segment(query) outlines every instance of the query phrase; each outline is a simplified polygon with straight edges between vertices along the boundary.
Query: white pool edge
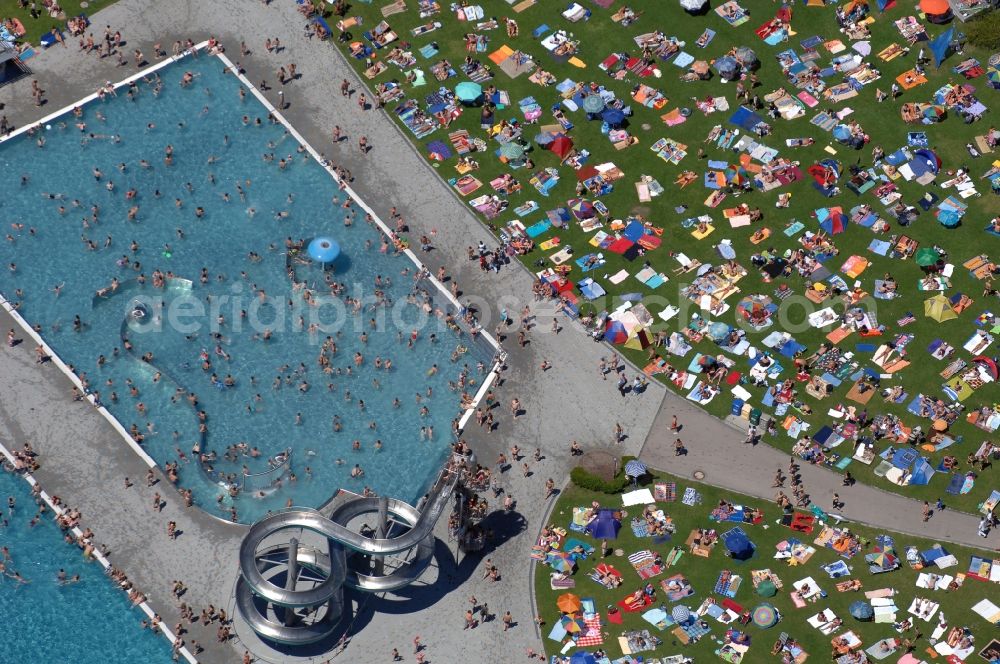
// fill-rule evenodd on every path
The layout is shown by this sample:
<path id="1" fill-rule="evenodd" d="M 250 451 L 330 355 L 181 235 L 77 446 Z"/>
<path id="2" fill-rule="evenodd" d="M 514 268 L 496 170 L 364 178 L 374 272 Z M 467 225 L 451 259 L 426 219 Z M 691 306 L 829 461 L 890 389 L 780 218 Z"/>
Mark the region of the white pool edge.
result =
<path id="1" fill-rule="evenodd" d="M 41 488 L 38 482 L 29 471 L 13 473 L 24 479 L 33 490 L 38 485 L 40 489 L 38 495 L 52 511 L 54 520 L 66 512 L 62 507 L 55 505 L 47 492 Z M 92 555 L 106 572 L 112 567 L 110 562 L 96 547 Z M 177 638 L 168 626 L 160 624 L 160 632 L 168 641 L 172 649 Z M 17 464 L 13 455 L 1 440 L 0 443 L 0 452 L 15 469 Z M 151 621 L 156 613 L 146 600 L 137 605 Z M 199 664 L 196 658 L 185 646 L 179 649 L 180 654 L 191 664 Z M 78 526 L 69 530 L 79 539 L 84 534 Z"/>

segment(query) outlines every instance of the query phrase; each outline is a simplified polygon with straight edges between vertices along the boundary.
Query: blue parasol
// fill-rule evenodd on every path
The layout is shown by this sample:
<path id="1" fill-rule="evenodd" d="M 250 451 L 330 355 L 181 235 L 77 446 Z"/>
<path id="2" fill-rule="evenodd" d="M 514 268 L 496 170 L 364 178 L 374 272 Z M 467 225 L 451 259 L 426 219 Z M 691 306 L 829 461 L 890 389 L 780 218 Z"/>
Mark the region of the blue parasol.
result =
<path id="1" fill-rule="evenodd" d="M 333 262 L 339 257 L 341 250 L 338 242 L 328 237 L 317 237 L 310 242 L 307 249 L 308 254 L 312 260 L 321 263 L 328 264 Z"/>
<path id="2" fill-rule="evenodd" d="M 608 109 L 603 112 L 602 117 L 603 121 L 612 127 L 616 127 L 622 124 L 625 118 L 625 114 L 619 109 Z"/>

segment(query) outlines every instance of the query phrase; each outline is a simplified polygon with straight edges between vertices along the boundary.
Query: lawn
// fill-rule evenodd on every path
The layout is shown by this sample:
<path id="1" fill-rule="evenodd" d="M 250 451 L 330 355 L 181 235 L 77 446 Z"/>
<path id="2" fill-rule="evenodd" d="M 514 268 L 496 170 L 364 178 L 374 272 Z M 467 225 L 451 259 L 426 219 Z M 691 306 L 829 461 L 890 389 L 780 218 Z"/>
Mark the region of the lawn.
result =
<path id="1" fill-rule="evenodd" d="M 949 545 L 946 550 L 958 560 L 956 566 L 918 570 L 907 563 L 906 552 L 911 546 L 924 553 L 934 547 L 934 541 L 843 524 L 857 540 L 857 553 L 850 557 L 818 542 L 824 527 L 816 520 L 811 533 L 795 532 L 781 524 L 781 512 L 775 505 L 665 475 L 643 485 L 652 490 L 657 483 L 676 482 L 673 501 L 658 500 L 653 507 L 671 521 L 674 532 L 667 540 L 637 537 L 631 526 L 632 517 L 643 516 L 644 504 L 625 508 L 618 537 L 608 541 L 611 552 L 602 561 L 599 540 L 571 529 L 561 543 L 563 551 L 571 537 L 596 550 L 586 558 L 577 561 L 571 590 L 550 588 L 551 567 L 540 561 L 535 566 L 535 590 L 544 638 L 563 616 L 557 607 L 558 598 L 568 591 L 581 598 L 591 598 L 601 621 L 603 644 L 588 647 L 589 652 L 601 647 L 614 662 L 623 654 L 618 638 L 626 632 L 644 629 L 662 642 L 654 650 L 635 653 L 647 658 L 684 654 L 699 662 L 715 661 L 729 629 L 746 632 L 752 641 L 745 662 L 779 661 L 768 654 L 781 633 L 785 633 L 816 661 L 822 661 L 833 652 L 832 639 L 853 631 L 866 649 L 887 638 L 910 639 L 918 657 L 929 658 L 925 651 L 938 624 L 937 612 L 928 622 L 907 613 L 915 597 L 936 602 L 951 628 L 967 628 L 975 637 L 976 654 L 996 636 L 996 629 L 969 609 L 987 596 L 997 597 L 996 585 L 966 576 L 957 590 L 917 588 L 918 575 L 925 572 L 957 578 L 968 570 L 973 550 Z M 655 589 L 655 598 L 644 611 L 660 607 L 672 616 L 676 606 L 685 606 L 694 614 L 710 598 L 720 608 L 729 608 L 739 615 L 768 603 L 782 618 L 771 628 L 724 623 L 708 615 L 702 616 L 709 632 L 687 646 L 680 641 L 676 625 L 657 627 L 644 620 L 642 611 L 619 610 L 620 624 L 608 622 L 609 609 L 649 582 Z M 686 542 L 694 529 L 712 529 L 720 536 L 739 526 L 756 548 L 750 558 L 742 561 L 727 555 L 727 547 L 721 541 L 709 547 L 706 558 L 694 554 Z M 590 492 L 570 485 L 558 498 L 548 521 L 552 527 L 569 529 L 575 507 L 594 503 L 622 510 L 622 497 Z M 878 603 L 896 605 L 895 622 L 909 618 L 915 629 L 898 633 L 891 622 L 858 621 L 849 611 L 854 601 L 871 602 L 864 593 L 892 587 L 897 594 Z M 885 534 L 893 538 L 900 568 L 873 575 L 865 558 Z M 710 520 L 710 514 L 723 501 L 763 511 L 763 518 L 757 524 Z M 647 549 L 664 559 L 659 573 L 643 581 L 627 556 Z M 775 559 L 778 543 L 794 539 L 816 551 L 806 560 L 797 563 L 798 557 Z M 770 570 L 782 586 L 773 597 L 763 597 L 754 582 L 754 572 Z M 588 576 L 603 563 L 621 574 L 620 587 L 609 590 Z M 794 583 L 811 576 L 813 589 L 823 591 L 796 608 L 791 595 Z M 844 623 L 826 636 L 806 621 L 822 611 Z M 661 583 L 668 578 L 680 583 L 680 574 L 694 593 L 671 601 Z M 724 570 L 741 581 L 732 581 L 726 595 L 714 591 Z M 558 642 L 545 637 L 546 654 L 558 653 L 566 639 Z M 837 583 L 858 580 L 862 587 L 855 591 L 837 591 Z M 689 506 L 682 501 L 688 488 L 698 492 L 700 501 Z M 845 564 L 840 577 L 833 579 L 823 566 Z M 677 549 L 683 552 L 675 564 L 666 566 Z M 902 648 L 887 662 L 895 662 L 905 653 Z M 967 661 L 982 661 L 973 653 Z"/>
<path id="2" fill-rule="evenodd" d="M 24 26 L 26 33 L 23 40 L 37 47 L 40 37 L 54 28 L 58 28 L 63 31 L 64 37 L 75 44 L 75 40 L 66 32 L 66 22 L 68 18 L 83 14 L 92 15 L 97 11 L 112 4 L 115 0 L 67 0 L 63 0 L 59 2 L 64 14 L 57 18 L 51 18 L 43 8 L 41 0 L 35 0 L 40 12 L 38 18 L 32 18 L 28 8 L 21 9 L 16 0 L 0 0 L 0 17 L 6 18 L 17 18 Z M 89 32 L 93 32 L 96 39 L 103 37 L 103 26 L 97 31 L 92 25 Z"/>
<path id="3" fill-rule="evenodd" d="M 792 120 L 764 118 L 773 130 L 759 141 L 799 165 L 802 179 L 769 191 L 732 192 L 716 207 L 707 207 L 706 173 L 714 177 L 739 161 L 736 151 L 705 140 L 714 127 L 735 130 L 728 117 L 737 109 L 736 83 L 719 80 L 681 82 L 677 58 L 654 61 L 655 71 L 642 78 L 628 69 L 620 80 L 597 66 L 612 54 L 641 55 L 633 36 L 659 30 L 684 42 L 683 52 L 711 62 L 735 46 L 751 46 L 761 61 L 755 93 L 762 98 L 779 88 L 798 95 L 774 56 L 787 48 L 827 69 L 834 58 L 853 53 L 851 40 L 838 27 L 834 7 L 793 6 L 791 39 L 770 47 L 754 31 L 775 14 L 778 4 L 756 0 L 743 1 L 751 19 L 733 28 L 714 11 L 690 17 L 673 2 L 638 0 L 627 3 L 640 17 L 626 28 L 611 20 L 621 2 L 606 9 L 588 2 L 589 20 L 572 23 L 560 15 L 564 3 L 536 4 L 517 13 L 505 2 L 490 0 L 482 3 L 485 16 L 499 19 L 496 29 L 478 28 L 479 21 L 458 21 L 452 12 L 419 15 L 412 1 L 398 14 L 388 5 L 352 4 L 345 15 L 362 21 L 338 47 L 371 46 L 363 35 L 385 18 L 398 40 L 361 58 L 349 58 L 360 74 L 386 67 L 367 82 L 369 88 L 399 83 L 403 97 L 386 103 L 386 113 L 398 120 L 406 99 L 427 112 L 445 108 L 451 123 L 417 139 L 410 127 L 403 130 L 448 182 L 459 184 L 459 156 L 448 134 L 464 129 L 485 149 L 467 154 L 479 167 L 468 174 L 483 184 L 463 200 L 494 193 L 507 201 L 506 209 L 486 221 L 496 233 L 515 234 L 546 219 L 548 211 L 566 207 L 594 166 L 612 162 L 623 175 L 598 195 L 583 194 L 607 208 L 599 229 L 573 221 L 534 236 L 536 247 L 522 258 L 531 271 L 556 267 L 551 258 L 571 246 L 565 297 L 575 300 L 582 315 L 617 309 L 624 294 L 653 314 L 647 329 L 654 342 L 680 330 L 692 348 L 682 359 L 638 336 L 617 348 L 644 367 L 659 353 L 677 373 L 656 374 L 672 388 L 688 395 L 700 366 L 694 359 L 703 354 L 731 367 L 721 393 L 703 406 L 720 417 L 731 413 L 734 387 L 750 392 L 746 404 L 760 409 L 766 390 L 786 388 L 774 405 L 762 408 L 788 428 L 767 441 L 788 451 L 802 437 L 851 420 L 827 412 L 888 415 L 894 437 L 902 441 L 916 425 L 929 433 L 933 420 L 907 409 L 921 393 L 940 401 L 949 425 L 920 451 L 934 469 L 950 454 L 958 464 L 922 485 L 900 487 L 874 474 L 880 463 L 850 463 L 855 478 L 922 499 L 936 500 L 954 476 L 974 471 L 965 461 L 993 431 L 970 423 L 970 416 L 998 421 L 996 391 L 977 372 L 954 391 L 960 402 L 946 395 L 943 384 L 964 378 L 962 366 L 976 370 L 974 334 L 1000 331 L 990 309 L 999 306 L 965 264 L 982 253 L 998 259 L 1000 239 L 984 230 L 997 205 L 988 181 L 980 178 L 991 165 L 990 156 L 971 157 L 965 146 L 989 130 L 989 117 L 967 125 L 955 111 L 936 124 L 904 124 L 900 115 L 903 102 L 930 102 L 944 83 L 970 83 L 987 107 L 1000 99 L 982 75 L 968 81 L 951 68 L 973 56 L 986 68 L 990 55 L 971 50 L 925 66 L 928 82 L 903 92 L 898 99 L 876 103 L 875 88 L 888 92 L 895 78 L 913 67 L 923 42 L 888 62 L 877 56 L 885 47 L 906 43 L 893 21 L 918 13 L 907 2 L 871 16 L 868 63 L 882 75 L 853 98 L 836 102 L 824 100 Z M 554 79 L 601 86 L 632 109 L 624 128 L 636 143 L 620 150 L 610 142 L 604 122 L 567 109 L 556 87 L 533 83 L 526 72 L 513 78 L 489 57 L 505 46 L 524 52 Z M 481 111 L 431 95 L 470 80 L 460 67 L 467 55 L 491 67 L 500 101 L 492 122 L 519 121 L 533 168 L 501 162 L 498 142 L 480 129 Z M 939 322 L 924 315 L 925 300 L 934 293 L 917 290 L 925 271 L 910 257 L 893 255 L 903 235 L 925 248 L 942 247 L 951 275 L 943 294 L 961 303 L 959 316 Z M 890 176 L 873 164 L 872 149 L 879 145 L 887 155 L 907 146 L 909 131 L 922 132 L 943 163 L 942 173 L 929 185 Z M 720 270 L 722 243 L 745 275 L 735 286 L 699 283 L 703 291 L 721 288 L 729 296 L 706 303 L 727 311 L 701 311 L 686 289 L 698 273 L 676 274 L 678 252 Z M 926 192 L 943 200 L 959 194 L 949 172 L 966 165 L 979 194 L 959 199 L 968 206 L 958 228 L 946 229 L 937 219 L 939 201 L 923 210 L 917 205 Z M 849 222 L 846 231 L 806 245 L 805 234 L 820 230 L 819 208 L 839 206 L 846 215 L 863 203 L 883 222 L 870 227 Z M 552 107 L 558 107 L 573 127 L 566 131 L 585 164 L 578 170 L 534 141 L 544 125 L 558 125 Z M 810 121 L 819 113 L 844 112 L 847 108 L 872 142 L 856 152 Z M 751 383 L 747 344 L 758 351 L 775 329 L 792 333 L 794 343 L 770 350 L 776 362 L 761 385 Z M 828 199 L 815 186 L 806 169 L 825 158 L 840 165 L 839 193 Z M 622 227 L 614 222 L 638 215 L 650 228 L 633 225 L 649 243 L 641 252 L 610 246 Z M 900 202 L 912 206 L 918 217 L 905 227 L 873 193 L 886 182 L 896 186 Z M 540 42 L 561 28 L 580 46 L 574 60 L 553 56 Z M 948 503 L 972 512 L 995 485 L 987 475 Z M 747 342 L 729 353 L 707 335 L 710 321 L 739 329 Z M 822 265 L 809 277 L 781 272 L 780 259 L 799 251 Z M 722 211 L 743 203 L 761 210 L 762 220 L 735 228 Z M 836 333 L 847 308 L 870 315 L 862 324 L 875 336 Z M 669 99 L 657 109 L 636 102 L 630 94 L 642 83 Z M 853 166 L 869 171 L 877 186 L 858 194 L 847 187 Z M 662 138 L 687 145 L 672 164 L 650 149 Z M 825 343 L 831 351 L 796 379 L 793 356 L 810 357 Z M 590 276 L 608 295 L 589 302 L 574 284 Z M 529 180 L 544 169 L 554 169 L 560 180 L 543 194 Z M 641 202 L 636 185 L 644 175 L 655 179 L 663 193 Z M 670 280 L 654 288 L 636 278 L 646 262 Z M 713 232 L 699 241 L 686 220 L 708 214 Z M 876 282 L 889 276 L 898 285 L 897 298 L 875 299 Z M 695 103 L 724 96 L 731 110 L 704 113 Z M 506 195 L 493 190 L 492 181 L 507 174 L 522 188 Z M 813 328 L 805 316 L 830 305 L 834 320 Z M 431 68 L 445 58 L 457 74 L 438 83 Z M 768 304 L 779 307 L 763 328 L 748 324 Z M 827 455 L 827 465 L 849 462 L 851 443 Z M 574 260 L 599 252 L 605 262 L 588 271 Z M 684 109 L 691 112 L 685 123 L 669 126 L 660 117 Z M 850 392 L 860 375 L 879 386 L 864 393 Z M 680 307 L 680 315 L 665 323 L 656 316 L 670 304 Z M 907 396 L 885 401 L 876 391 L 898 386 Z M 862 275 L 844 265 L 855 255 L 869 262 Z M 516 18 L 520 34 L 508 39 L 503 18 Z M 692 171 L 695 182 L 683 188 L 673 183 L 682 171 Z M 419 69 L 425 84 L 411 86 L 403 73 Z M 820 304 L 813 281 L 836 293 Z M 707 28 L 717 34 L 704 49 L 695 43 Z M 825 72 L 826 88 L 841 83 L 842 73 Z M 811 146 L 788 147 L 787 139 L 815 138 Z M 530 97 L 538 104 L 526 117 L 518 103 Z M 387 61 L 395 47 L 402 49 L 402 68 Z M 792 193 L 787 209 L 774 207 L 781 193 Z M 887 359 L 877 352 L 889 341 L 898 349 Z M 418 37 L 412 30 L 421 25 L 441 26 Z M 947 28 L 925 24 L 931 40 Z M 818 381 L 829 372 L 839 384 L 826 387 Z M 808 52 L 800 44 L 814 36 L 819 46 Z M 893 441 L 882 438 L 874 450 L 883 454 Z M 773 277 L 759 267 L 762 261 L 779 272 Z M 771 236 L 758 244 L 750 241 L 764 231 Z M 517 211 L 532 200 L 538 210 Z M 598 249 L 599 233 L 610 234 Z M 760 170 L 755 158 L 747 170 Z M 929 348 L 942 348 L 940 360 Z"/>

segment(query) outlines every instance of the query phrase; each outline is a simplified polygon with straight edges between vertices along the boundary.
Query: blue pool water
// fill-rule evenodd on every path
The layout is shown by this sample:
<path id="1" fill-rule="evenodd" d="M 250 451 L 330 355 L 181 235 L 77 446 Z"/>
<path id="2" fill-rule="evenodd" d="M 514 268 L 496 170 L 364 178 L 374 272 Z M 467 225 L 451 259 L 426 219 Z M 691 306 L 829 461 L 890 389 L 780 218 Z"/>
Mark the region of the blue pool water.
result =
<path id="1" fill-rule="evenodd" d="M 143 446 L 160 464 L 180 460 L 180 484 L 193 490 L 197 504 L 225 518 L 234 503 L 240 520 L 247 522 L 289 502 L 317 506 L 341 488 L 359 492 L 365 487 L 413 502 L 423 493 L 447 452 L 462 392 L 474 395 L 482 378 L 477 365 L 490 359 L 489 349 L 423 312 L 448 305 L 426 280 L 415 295 L 412 260 L 380 251 L 383 236 L 359 213 L 345 226 L 344 193 L 281 125 L 268 122 L 266 109 L 249 93 L 241 101 L 239 81 L 215 58 L 203 56 L 161 69 L 162 86 L 140 80 L 132 100 L 121 87 L 116 97 L 86 104 L 79 119 L 69 112 L 33 136 L 24 134 L 0 146 L 0 171 L 7 173 L 0 211 L 8 241 L 0 242 L 0 291 L 80 375 L 126 428 L 134 426 L 144 435 Z M 364 300 L 359 314 L 330 296 L 323 269 L 286 252 L 286 238 L 306 241 L 321 235 L 334 237 L 343 249 L 331 277 L 345 287 L 344 295 Z M 268 470 L 268 458 L 290 448 L 295 479 L 260 498 L 247 491 L 233 499 L 219 484 L 219 473 L 234 476 Z M 210 474 L 195 461 L 191 449 L 203 438 L 197 410 L 204 411 L 204 450 L 218 454 Z M 287 275 L 290 265 L 307 288 L 336 302 L 311 307 Z M 261 457 L 223 458 L 227 447 L 241 443 L 260 449 Z M 327 334 L 337 343 L 327 374 L 318 363 Z M 378 278 L 392 306 L 372 307 Z M 197 409 L 183 396 L 172 401 L 178 388 L 197 395 Z M 155 288 L 152 277 L 157 270 L 169 277 L 164 288 Z M 127 326 L 127 319 L 140 303 L 145 317 Z M 375 370 L 376 358 L 391 359 L 392 371 Z M 192 86 L 179 85 L 185 70 L 197 74 Z M 433 427 L 433 439 L 421 440 L 420 427 Z M 366 472 L 362 479 L 349 476 L 356 463 Z M 117 278 L 118 290 L 98 297 Z M 172 147 L 172 166 L 164 163 L 168 145 Z M 355 353 L 363 354 L 363 366 L 355 367 Z M 334 432 L 334 416 L 340 419 L 342 431 Z M 202 352 L 212 364 L 203 370 Z M 324 326 L 310 334 L 313 321 Z"/>
<path id="2" fill-rule="evenodd" d="M 18 571 L 29 583 L 23 585 L 10 578 L 0 577 L 0 613 L 3 633 L 0 637 L 0 661 L 23 664 L 67 664 L 84 661 L 129 664 L 140 662 L 154 664 L 171 662 L 170 648 L 164 639 L 140 628 L 139 623 L 146 615 L 132 607 L 125 594 L 115 589 L 97 562 L 84 562 L 79 548 L 62 543 L 60 531 L 50 517 L 51 511 L 32 529 L 28 524 L 37 511 L 27 486 L 21 479 L 0 470 L 0 497 L 3 513 L 0 517 L 0 544 L 9 548 L 11 560 L 5 563 L 8 572 Z M 79 574 L 81 580 L 76 584 L 58 585 L 56 576 L 62 568 L 69 578 Z M 9 495 L 16 499 L 16 507 L 12 514 L 6 509 Z"/>

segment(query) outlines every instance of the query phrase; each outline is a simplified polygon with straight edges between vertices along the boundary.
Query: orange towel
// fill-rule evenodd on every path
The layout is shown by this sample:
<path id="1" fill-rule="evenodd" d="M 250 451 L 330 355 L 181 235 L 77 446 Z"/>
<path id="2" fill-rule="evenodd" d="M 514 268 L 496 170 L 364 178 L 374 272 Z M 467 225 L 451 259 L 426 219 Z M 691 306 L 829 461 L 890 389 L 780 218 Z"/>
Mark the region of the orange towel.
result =
<path id="1" fill-rule="evenodd" d="M 492 53 L 488 57 L 493 63 L 498 65 L 511 56 L 514 52 L 512 48 L 508 45 L 504 45 Z"/>
<path id="2" fill-rule="evenodd" d="M 896 81 L 904 89 L 910 89 L 927 82 L 927 78 L 921 74 L 917 74 L 915 70 L 912 69 L 896 77 Z M 906 81 L 909 76 L 909 82 Z"/>

